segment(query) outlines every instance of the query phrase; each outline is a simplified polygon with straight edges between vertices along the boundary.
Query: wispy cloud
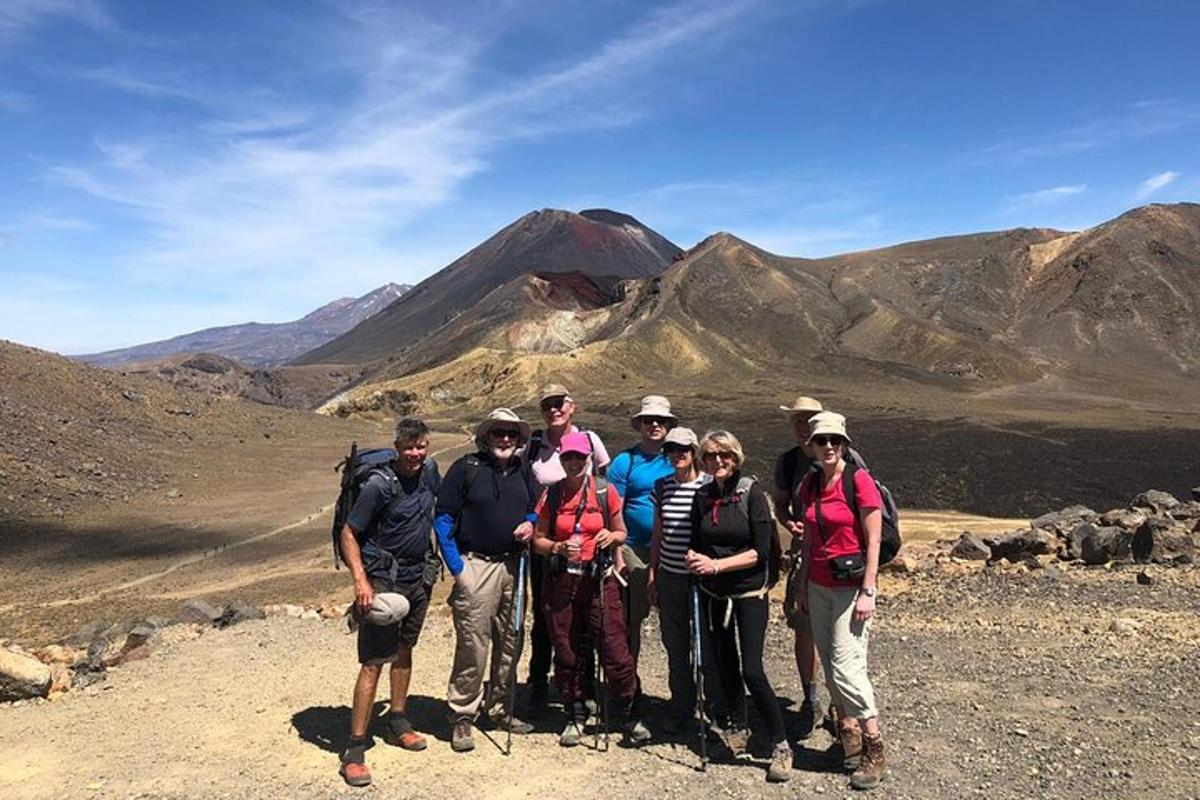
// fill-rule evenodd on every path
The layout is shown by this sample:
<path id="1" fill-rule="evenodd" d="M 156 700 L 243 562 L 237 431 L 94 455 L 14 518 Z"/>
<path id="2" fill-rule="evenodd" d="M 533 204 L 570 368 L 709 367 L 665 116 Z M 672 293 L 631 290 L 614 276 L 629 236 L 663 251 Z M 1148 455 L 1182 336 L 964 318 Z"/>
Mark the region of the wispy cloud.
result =
<path id="1" fill-rule="evenodd" d="M 54 20 L 67 20 L 95 29 L 114 29 L 115 23 L 100 0 L 5 0 L 0 5 L 0 48 L 23 38 L 35 28 Z"/>
<path id="2" fill-rule="evenodd" d="M 22 113 L 32 109 L 34 104 L 32 98 L 25 94 L 13 91 L 4 90 L 0 90 L 0 112 L 13 113 Z"/>
<path id="3" fill-rule="evenodd" d="M 1160 190 L 1172 183 L 1180 176 L 1180 173 L 1175 171 L 1165 171 L 1147 179 L 1140 184 L 1134 196 L 1135 200 L 1140 201 L 1145 201 Z"/>
<path id="4" fill-rule="evenodd" d="M 684 2 L 650 14 L 579 60 L 531 74 L 482 79 L 485 36 L 375 8 L 352 8 L 339 29 L 325 38 L 331 51 L 297 53 L 285 84 L 242 90 L 219 82 L 170 78 L 125 66 L 90 71 L 82 78 L 149 99 L 185 100 L 207 110 L 207 118 L 185 139 L 162 137 L 135 140 L 97 139 L 97 157 L 92 163 L 60 163 L 49 171 L 53 181 L 119 206 L 149 226 L 150 235 L 124 259 L 144 280 L 156 282 L 254 280 L 266 286 L 286 275 L 288 290 L 324 295 L 339 282 L 365 287 L 396 275 L 407 254 L 394 240 L 419 214 L 456 196 L 466 180 L 486 169 L 495 150 L 508 141 L 546 136 L 581 127 L 598 128 L 635 118 L 642 111 L 630 98 L 629 85 L 651 65 L 677 55 L 679 43 L 728 32 L 752 3 Z M 326 71 L 315 77 L 347 79 L 346 91 L 317 108 L 307 94 L 285 92 L 286 86 L 305 88 L 305 70 L 315 63 Z M 412 272 L 436 265 L 409 263 Z"/>
<path id="5" fill-rule="evenodd" d="M 29 213 L 18 219 L 10 221 L 0 220 L 0 243 L 10 244 L 25 236 L 32 234 L 52 232 L 85 231 L 93 229 L 93 224 L 81 218 L 44 213 Z"/>
<path id="6" fill-rule="evenodd" d="M 1086 184 L 1077 184 L 1073 185 L 1064 185 L 1037 190 L 1008 197 L 1005 207 L 1006 213 L 1013 213 L 1025 210 L 1049 206 L 1082 194 L 1087 190 Z"/>
<path id="7" fill-rule="evenodd" d="M 962 160 L 973 165 L 1015 164 L 1043 158 L 1060 157 L 1109 147 L 1124 141 L 1175 133 L 1200 122 L 1200 107 L 1174 100 L 1137 101 L 1111 117 L 1093 120 L 1076 126 L 1040 133 L 1017 134 L 966 154 Z"/>

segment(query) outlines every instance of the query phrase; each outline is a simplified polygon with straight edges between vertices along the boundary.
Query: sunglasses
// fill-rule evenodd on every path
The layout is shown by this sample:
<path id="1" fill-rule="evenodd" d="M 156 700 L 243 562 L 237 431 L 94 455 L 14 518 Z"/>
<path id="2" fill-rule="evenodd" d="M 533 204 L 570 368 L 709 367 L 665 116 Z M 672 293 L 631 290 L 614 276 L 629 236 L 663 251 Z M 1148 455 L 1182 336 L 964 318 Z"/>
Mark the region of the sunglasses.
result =
<path id="1" fill-rule="evenodd" d="M 582 461 L 588 459 L 588 454 L 572 451 L 560 453 L 560 461 Z"/>
<path id="2" fill-rule="evenodd" d="M 812 437 L 811 442 L 819 447 L 824 447 L 829 446 L 836 447 L 840 446 L 844 443 L 844 439 L 839 436 L 832 436 L 818 435 Z"/>
<path id="3" fill-rule="evenodd" d="M 662 427 L 669 427 L 673 420 L 665 417 L 651 416 L 642 416 L 640 419 L 642 425 L 650 426 L 654 425 Z"/>
<path id="4" fill-rule="evenodd" d="M 722 451 L 708 451 L 704 452 L 702 458 L 706 461 L 720 459 L 724 461 L 735 460 L 736 454 L 731 451 L 724 450 Z"/>
<path id="5" fill-rule="evenodd" d="M 692 447 L 681 445 L 670 444 L 663 447 L 663 452 L 669 456 L 675 456 L 690 453 L 692 452 Z"/>
<path id="6" fill-rule="evenodd" d="M 569 400 L 564 396 L 560 396 L 560 397 L 548 398 L 540 403 L 540 409 L 543 411 L 558 410 L 562 409 L 565 404 Z"/>
<path id="7" fill-rule="evenodd" d="M 503 438 L 516 439 L 520 437 L 520 429 L 498 428 L 493 428 L 491 431 L 491 435 L 496 438 Z"/>

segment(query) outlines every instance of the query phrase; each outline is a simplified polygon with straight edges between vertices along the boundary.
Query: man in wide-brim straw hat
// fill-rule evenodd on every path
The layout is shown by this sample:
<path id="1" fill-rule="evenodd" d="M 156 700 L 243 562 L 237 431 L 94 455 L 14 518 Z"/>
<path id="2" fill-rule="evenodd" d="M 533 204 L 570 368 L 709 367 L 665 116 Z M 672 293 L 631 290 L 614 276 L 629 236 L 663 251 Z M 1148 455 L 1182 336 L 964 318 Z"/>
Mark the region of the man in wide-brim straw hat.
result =
<path id="1" fill-rule="evenodd" d="M 513 733 L 529 733 L 531 726 L 513 717 L 513 709 L 508 707 L 509 676 L 519 659 L 514 624 L 516 581 L 519 557 L 532 535 L 540 489 L 520 451 L 530 435 L 530 426 L 508 408 L 496 408 L 476 427 L 477 452 L 459 458 L 449 469 L 439 490 L 435 526 L 445 565 L 455 579 L 449 600 L 456 632 L 456 647 L 447 698 L 453 727 L 452 748 L 459 753 L 475 749 L 471 726 L 482 705 L 485 719 L 495 726 L 505 726 L 511 718 Z M 485 673 L 489 678 L 489 696 L 482 696 Z"/>
<path id="2" fill-rule="evenodd" d="M 616 455 L 609 467 L 607 475 L 609 482 L 623 498 L 623 514 L 628 533 L 626 543 L 621 549 L 622 560 L 628 571 L 625 604 L 630 649 L 636 662 L 639 654 L 641 625 L 649 614 L 650 606 L 647 589 L 655 513 L 653 495 L 655 482 L 674 473 L 674 468 L 661 451 L 667 433 L 678 421 L 667 398 L 660 395 L 648 395 L 642 398 L 639 411 L 631 417 L 631 425 L 640 435 L 638 443 Z"/>

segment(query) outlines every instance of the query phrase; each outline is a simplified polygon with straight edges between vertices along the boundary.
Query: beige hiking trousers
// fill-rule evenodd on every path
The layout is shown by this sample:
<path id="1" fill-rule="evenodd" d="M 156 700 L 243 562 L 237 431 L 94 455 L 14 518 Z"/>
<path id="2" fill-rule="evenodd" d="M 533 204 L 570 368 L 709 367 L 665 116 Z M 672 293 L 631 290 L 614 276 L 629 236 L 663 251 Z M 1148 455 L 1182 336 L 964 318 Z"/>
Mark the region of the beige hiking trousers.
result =
<path id="1" fill-rule="evenodd" d="M 870 621 L 859 623 L 852 621 L 858 588 L 827 588 L 809 580 L 809 615 L 814 643 L 821 660 L 828 688 L 834 703 L 840 706 L 846 715 L 858 719 L 869 719 L 877 716 L 873 687 L 868 677 L 867 662 Z"/>
<path id="2" fill-rule="evenodd" d="M 515 609 L 515 588 L 519 557 L 515 554 L 502 562 L 490 562 L 469 554 L 464 560 L 463 575 L 456 579 L 449 598 L 456 635 L 456 647 L 447 693 L 447 700 L 452 721 L 465 717 L 473 719 L 483 704 L 486 714 L 507 716 L 511 711 L 507 706 L 509 677 L 520 654 L 515 652 L 516 640 L 513 624 Z M 490 670 L 488 674 L 488 698 L 483 697 L 484 675 L 489 666 L 489 644 L 490 648 Z"/>

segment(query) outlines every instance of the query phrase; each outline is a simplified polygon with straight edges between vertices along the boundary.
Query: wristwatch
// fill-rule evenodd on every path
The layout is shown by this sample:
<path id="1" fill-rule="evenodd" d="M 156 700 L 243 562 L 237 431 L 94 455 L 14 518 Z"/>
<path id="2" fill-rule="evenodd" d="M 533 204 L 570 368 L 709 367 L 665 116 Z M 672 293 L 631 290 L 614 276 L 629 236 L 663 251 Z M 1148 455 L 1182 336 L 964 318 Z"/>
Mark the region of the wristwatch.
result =
<path id="1" fill-rule="evenodd" d="M 862 587 L 859 591 L 869 597 L 874 599 L 876 595 L 876 589 L 872 587 Z"/>

